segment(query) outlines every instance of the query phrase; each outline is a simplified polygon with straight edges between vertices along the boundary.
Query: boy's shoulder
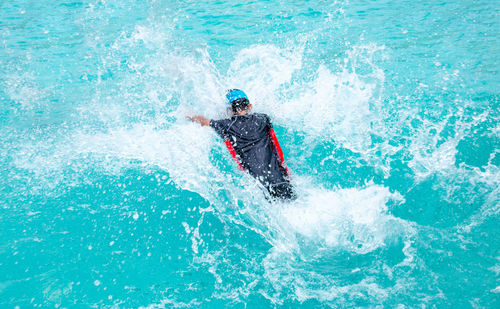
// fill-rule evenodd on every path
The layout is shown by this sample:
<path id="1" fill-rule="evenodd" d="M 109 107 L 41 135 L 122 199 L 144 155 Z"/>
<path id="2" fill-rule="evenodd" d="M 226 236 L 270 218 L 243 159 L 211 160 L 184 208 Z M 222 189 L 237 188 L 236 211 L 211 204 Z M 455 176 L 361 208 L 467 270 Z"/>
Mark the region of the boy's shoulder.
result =
<path id="1" fill-rule="evenodd" d="M 261 113 L 249 113 L 251 114 L 239 115 L 234 115 L 228 119 L 232 121 L 236 120 L 251 119 L 270 120 L 270 118 L 267 114 Z"/>
<path id="2" fill-rule="evenodd" d="M 253 113 L 251 114 L 257 118 L 260 118 L 265 119 L 270 121 L 270 117 L 266 114 L 262 113 Z"/>
<path id="3" fill-rule="evenodd" d="M 261 117 L 268 117 L 268 115 L 263 113 L 254 113 L 250 114 L 253 115 Z"/>

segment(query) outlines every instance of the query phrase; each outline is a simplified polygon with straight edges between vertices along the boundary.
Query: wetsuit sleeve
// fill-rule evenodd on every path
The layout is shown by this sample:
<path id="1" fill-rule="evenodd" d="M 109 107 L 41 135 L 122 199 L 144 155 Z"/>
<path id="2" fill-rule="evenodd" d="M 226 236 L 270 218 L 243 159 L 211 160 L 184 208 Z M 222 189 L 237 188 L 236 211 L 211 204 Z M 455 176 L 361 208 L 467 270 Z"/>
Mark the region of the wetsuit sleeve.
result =
<path id="1" fill-rule="evenodd" d="M 225 138 L 227 135 L 227 131 L 229 119 L 223 119 L 221 120 L 210 120 L 210 127 L 211 127 L 215 130 L 217 134 L 223 138 Z"/>

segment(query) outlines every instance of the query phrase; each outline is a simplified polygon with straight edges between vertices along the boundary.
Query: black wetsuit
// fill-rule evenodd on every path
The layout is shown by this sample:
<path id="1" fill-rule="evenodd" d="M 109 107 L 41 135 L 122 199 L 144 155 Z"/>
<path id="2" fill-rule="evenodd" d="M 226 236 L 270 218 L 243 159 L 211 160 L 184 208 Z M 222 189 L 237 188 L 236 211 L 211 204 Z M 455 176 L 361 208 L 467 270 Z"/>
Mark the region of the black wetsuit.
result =
<path id="1" fill-rule="evenodd" d="M 236 155 L 236 159 L 243 169 L 247 170 L 250 174 L 261 182 L 273 198 L 288 199 L 295 199 L 296 195 L 289 181 L 286 168 L 282 162 L 275 145 L 270 134 L 273 128 L 270 120 L 267 115 L 254 113 L 245 115 L 234 115 L 230 119 L 214 120 L 210 120 L 210 125 L 225 140 L 230 142 L 228 149 L 232 146 Z"/>

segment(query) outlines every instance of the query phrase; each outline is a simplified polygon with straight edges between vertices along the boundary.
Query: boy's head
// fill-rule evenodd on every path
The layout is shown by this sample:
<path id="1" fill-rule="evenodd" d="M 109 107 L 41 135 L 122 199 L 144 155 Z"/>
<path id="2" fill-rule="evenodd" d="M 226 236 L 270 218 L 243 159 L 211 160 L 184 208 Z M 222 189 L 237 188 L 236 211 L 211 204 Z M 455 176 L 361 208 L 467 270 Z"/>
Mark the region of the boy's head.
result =
<path id="1" fill-rule="evenodd" d="M 238 114 L 246 111 L 250 109 L 251 105 L 246 95 L 242 90 L 236 89 L 231 89 L 227 91 L 226 96 L 227 104 L 231 105 L 231 109 L 234 114 Z"/>

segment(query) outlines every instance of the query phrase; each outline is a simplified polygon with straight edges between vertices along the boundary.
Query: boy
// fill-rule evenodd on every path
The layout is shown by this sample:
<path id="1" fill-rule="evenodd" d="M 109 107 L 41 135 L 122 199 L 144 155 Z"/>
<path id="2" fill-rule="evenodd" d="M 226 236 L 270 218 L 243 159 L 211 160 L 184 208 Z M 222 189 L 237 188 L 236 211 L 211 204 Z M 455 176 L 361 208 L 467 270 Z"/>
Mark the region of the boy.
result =
<path id="1" fill-rule="evenodd" d="M 226 95 L 227 103 L 231 106 L 232 116 L 230 119 L 214 120 L 209 120 L 203 116 L 197 115 L 191 117 L 187 116 L 189 120 L 199 123 L 203 126 L 210 126 L 224 139 L 229 151 L 241 170 L 246 170 L 254 177 L 262 183 L 273 199 L 290 200 L 296 199 L 296 195 L 292 186 L 289 180 L 289 171 L 284 161 L 284 157 L 272 126 L 270 119 L 267 115 L 255 113 L 250 114 L 252 107 L 245 93 L 238 89 L 230 89 Z"/>

